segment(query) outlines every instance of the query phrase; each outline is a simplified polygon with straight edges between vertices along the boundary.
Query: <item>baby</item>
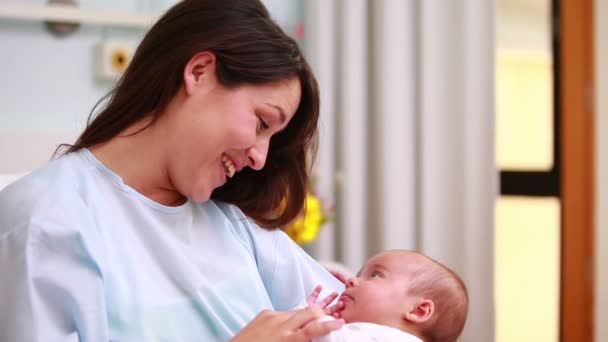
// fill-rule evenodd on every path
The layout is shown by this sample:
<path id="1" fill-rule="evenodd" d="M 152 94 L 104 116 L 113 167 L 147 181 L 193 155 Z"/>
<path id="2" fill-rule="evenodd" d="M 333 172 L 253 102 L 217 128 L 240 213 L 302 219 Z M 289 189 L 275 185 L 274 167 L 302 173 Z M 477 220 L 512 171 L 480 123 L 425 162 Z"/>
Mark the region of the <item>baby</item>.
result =
<path id="1" fill-rule="evenodd" d="M 308 305 L 319 305 L 331 316 L 342 319 L 347 323 L 340 329 L 312 341 L 319 342 L 348 341 L 364 341 L 451 342 L 456 341 L 463 329 L 468 311 L 468 295 L 465 285 L 457 274 L 438 262 L 421 254 L 409 251 L 393 250 L 380 253 L 370 258 L 356 276 L 347 280 L 345 289 L 335 306 L 327 306 L 337 296 L 336 292 L 320 302 L 315 303 L 321 290 L 319 285 L 308 300 Z"/>

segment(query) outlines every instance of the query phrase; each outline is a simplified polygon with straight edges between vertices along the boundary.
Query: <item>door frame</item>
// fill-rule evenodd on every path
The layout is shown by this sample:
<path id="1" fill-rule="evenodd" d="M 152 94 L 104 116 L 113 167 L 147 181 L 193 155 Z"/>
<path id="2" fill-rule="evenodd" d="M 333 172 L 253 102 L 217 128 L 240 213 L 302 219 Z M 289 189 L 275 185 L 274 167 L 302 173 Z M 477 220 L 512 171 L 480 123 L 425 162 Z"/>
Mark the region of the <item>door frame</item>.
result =
<path id="1" fill-rule="evenodd" d="M 559 47 L 557 52 L 559 77 L 558 84 L 558 105 L 560 109 L 560 143 L 561 175 L 560 179 L 562 231 L 560 304 L 560 341 L 593 341 L 594 333 L 594 257 L 595 165 L 594 126 L 595 120 L 593 99 L 594 81 L 594 31 L 593 0 L 557 0 L 558 16 Z"/>

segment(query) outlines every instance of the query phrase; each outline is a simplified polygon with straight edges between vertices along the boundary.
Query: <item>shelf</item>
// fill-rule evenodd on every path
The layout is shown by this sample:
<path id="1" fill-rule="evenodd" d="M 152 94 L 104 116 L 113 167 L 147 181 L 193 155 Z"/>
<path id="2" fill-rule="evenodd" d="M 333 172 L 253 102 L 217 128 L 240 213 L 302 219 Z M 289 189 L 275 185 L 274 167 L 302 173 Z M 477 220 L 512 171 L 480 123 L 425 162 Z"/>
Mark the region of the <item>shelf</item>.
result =
<path id="1" fill-rule="evenodd" d="M 160 13 L 138 13 L 125 11 L 75 7 L 66 5 L 56 4 L 39 5 L 33 4 L 0 4 L 0 19 L 7 19 L 33 21 L 48 21 L 100 25 L 117 26 L 148 29 L 160 16 Z"/>

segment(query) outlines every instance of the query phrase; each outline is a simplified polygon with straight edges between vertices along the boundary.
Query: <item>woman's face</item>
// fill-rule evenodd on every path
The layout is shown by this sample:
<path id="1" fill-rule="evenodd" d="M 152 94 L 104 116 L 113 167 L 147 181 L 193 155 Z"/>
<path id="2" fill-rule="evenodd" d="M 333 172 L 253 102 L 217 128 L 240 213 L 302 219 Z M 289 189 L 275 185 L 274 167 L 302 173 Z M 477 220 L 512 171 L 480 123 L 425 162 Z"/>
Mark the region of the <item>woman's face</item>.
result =
<path id="1" fill-rule="evenodd" d="M 257 171 L 264 167 L 271 137 L 286 127 L 299 105 L 301 92 L 299 79 L 295 78 L 259 85 L 244 85 L 234 88 L 226 88 L 218 82 L 215 76 L 215 68 L 213 64 L 207 71 L 198 70 L 198 78 L 186 79 L 182 99 L 177 107 L 168 113 L 167 150 L 167 170 L 171 185 L 177 192 L 198 202 L 207 201 L 215 189 L 223 185 L 229 178 L 247 166 Z"/>

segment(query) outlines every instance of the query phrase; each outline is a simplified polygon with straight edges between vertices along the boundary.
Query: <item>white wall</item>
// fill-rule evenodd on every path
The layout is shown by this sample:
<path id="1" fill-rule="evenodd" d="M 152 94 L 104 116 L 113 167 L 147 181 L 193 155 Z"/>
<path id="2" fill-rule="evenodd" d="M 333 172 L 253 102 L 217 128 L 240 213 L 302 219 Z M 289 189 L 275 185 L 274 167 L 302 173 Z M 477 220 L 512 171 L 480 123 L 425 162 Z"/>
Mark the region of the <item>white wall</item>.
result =
<path id="1" fill-rule="evenodd" d="M 117 39 L 138 42 L 145 31 L 137 29 L 122 29 L 88 25 L 82 26 L 73 34 L 63 37 L 56 37 L 49 33 L 42 22 L 17 20 L 0 18 L 0 98 L 0 174 L 13 174 L 31 170 L 48 161 L 58 143 L 71 143 L 85 124 L 87 116 L 98 99 L 108 92 L 112 86 L 112 82 L 98 82 L 94 76 L 94 45 L 106 39 Z M 137 2 L 133 0 L 128 2 L 113 0 L 115 10 L 137 10 Z M 80 1 L 82 6 L 110 8 L 111 3 L 98 0 Z M 40 3 L 43 1 L 22 0 L 19 4 Z M 14 0 L 0 0 L 0 5 L 18 2 Z"/>
<path id="2" fill-rule="evenodd" d="M 2 56 L 0 60 L 0 147 L 0 173 L 14 173 L 33 169 L 47 161 L 57 144 L 72 142 L 84 125 L 89 112 L 98 99 L 102 97 L 111 87 L 110 83 L 97 83 L 93 76 L 93 46 L 103 38 L 101 28 L 85 27 L 73 36 L 60 39 L 52 36 L 46 31 L 41 23 L 4 22 L 0 22 L 0 49 Z M 120 36 L 138 40 L 141 33 L 129 32 Z"/>
<path id="3" fill-rule="evenodd" d="M 608 217 L 608 168 L 608 96 L 608 66 L 605 62 L 608 58 L 608 12 L 608 0 L 595 0 L 595 44 L 596 52 L 595 56 L 596 84 L 596 89 L 595 93 L 597 118 L 596 123 L 596 158 L 597 162 L 596 173 L 596 237 L 596 251 L 595 324 L 595 342 L 608 341 Z"/>

